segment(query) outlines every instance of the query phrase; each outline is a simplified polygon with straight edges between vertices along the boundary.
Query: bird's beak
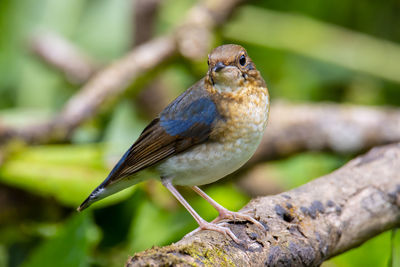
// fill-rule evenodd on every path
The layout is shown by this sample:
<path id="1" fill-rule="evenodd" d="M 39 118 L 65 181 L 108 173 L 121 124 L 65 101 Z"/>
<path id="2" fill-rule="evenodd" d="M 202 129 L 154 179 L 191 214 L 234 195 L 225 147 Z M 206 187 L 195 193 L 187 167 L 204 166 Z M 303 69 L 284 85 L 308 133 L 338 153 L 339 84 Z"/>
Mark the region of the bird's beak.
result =
<path id="1" fill-rule="evenodd" d="M 221 62 L 217 62 L 217 64 L 213 67 L 212 71 L 213 69 L 213 72 L 218 72 L 226 66 Z"/>

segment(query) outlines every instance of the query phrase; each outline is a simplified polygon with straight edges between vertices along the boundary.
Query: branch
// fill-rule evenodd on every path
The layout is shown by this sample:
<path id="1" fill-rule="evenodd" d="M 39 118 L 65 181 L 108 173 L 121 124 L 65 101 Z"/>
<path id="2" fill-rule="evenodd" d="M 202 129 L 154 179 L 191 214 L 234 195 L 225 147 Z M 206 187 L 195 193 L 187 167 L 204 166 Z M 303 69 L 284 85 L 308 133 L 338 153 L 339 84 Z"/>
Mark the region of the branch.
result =
<path id="1" fill-rule="evenodd" d="M 225 21 L 241 1 L 237 0 L 218 0 L 198 4 L 190 9 L 184 22 L 169 35 L 153 39 L 136 47 L 127 55 L 99 72 L 90 79 L 85 86 L 68 101 L 61 112 L 52 120 L 46 123 L 27 127 L 22 129 L 18 129 L 0 126 L 0 144 L 17 137 L 29 143 L 43 143 L 66 140 L 77 127 L 85 121 L 95 116 L 103 105 L 113 99 L 120 97 L 130 85 L 139 77 L 165 62 L 178 52 L 185 56 L 192 58 L 205 56 L 208 52 L 211 41 L 207 36 L 211 35 L 210 31 Z"/>
<path id="2" fill-rule="evenodd" d="M 400 110 L 392 108 L 387 108 L 367 106 L 343 105 L 329 103 L 313 104 L 300 104 L 296 105 L 278 101 L 273 104 L 271 108 L 270 121 L 264 136 L 258 149 L 249 163 L 252 164 L 263 161 L 285 157 L 292 154 L 308 150 L 321 151 L 325 150 L 332 151 L 336 153 L 355 153 L 366 150 L 372 147 L 379 145 L 400 141 Z"/>
<path id="3" fill-rule="evenodd" d="M 47 33 L 45 34 L 40 34 L 31 39 L 30 46 L 32 51 L 40 57 L 44 61 L 50 65 L 63 72 L 68 79 L 72 82 L 81 84 L 87 81 L 98 70 L 99 66 L 87 55 L 72 43 L 60 36 L 54 33 Z"/>
<path id="4" fill-rule="evenodd" d="M 400 143 L 374 149 L 362 156 L 356 158 L 338 170 L 293 190 L 277 195 L 254 199 L 242 209 L 252 215 L 265 225 L 265 232 L 248 223 L 229 224 L 229 228 L 239 237 L 246 242 L 247 246 L 239 246 L 231 240 L 217 232 L 207 231 L 200 231 L 184 238 L 175 244 L 160 248 L 156 247 L 136 254 L 128 260 L 127 266 L 184 266 L 201 265 L 224 266 L 228 265 L 247 266 L 318 266 L 325 260 L 357 246 L 372 237 L 384 231 L 400 225 Z"/>
<path id="5" fill-rule="evenodd" d="M 154 29 L 158 12 L 162 4 L 160 0 L 134 0 L 134 44 L 137 45 L 147 41 L 153 37 L 154 33 Z M 165 94 L 165 87 L 162 81 L 157 76 L 140 91 L 135 100 L 135 104 L 139 106 L 142 111 L 149 117 L 153 117 L 157 116 L 160 110 L 168 104 L 168 98 Z"/>
<path id="6" fill-rule="evenodd" d="M 133 35 L 134 39 L 134 45 L 138 45 L 147 41 L 152 37 L 156 20 L 156 16 L 161 2 L 160 0 L 134 0 L 134 31 Z"/>

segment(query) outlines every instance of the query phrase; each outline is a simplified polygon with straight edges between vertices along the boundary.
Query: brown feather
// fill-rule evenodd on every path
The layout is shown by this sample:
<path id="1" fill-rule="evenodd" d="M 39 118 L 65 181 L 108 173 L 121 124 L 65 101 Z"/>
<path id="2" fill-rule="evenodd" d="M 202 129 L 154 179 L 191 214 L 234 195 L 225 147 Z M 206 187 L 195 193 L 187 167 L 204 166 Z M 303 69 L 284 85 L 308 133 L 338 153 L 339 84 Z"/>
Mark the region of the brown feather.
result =
<path id="1" fill-rule="evenodd" d="M 171 136 L 164 131 L 159 122 L 158 118 L 150 123 L 148 127 L 147 126 L 138 139 L 132 146 L 126 159 L 108 180 L 104 185 L 105 186 L 116 182 L 124 177 L 131 175 L 139 171 L 154 165 L 171 156 L 172 155 L 179 153 L 193 146 L 204 141 L 208 138 L 209 134 L 208 130 L 202 130 L 203 126 L 196 124 L 188 131 L 195 131 L 200 130 L 200 138 L 190 138 L 178 136 Z"/>

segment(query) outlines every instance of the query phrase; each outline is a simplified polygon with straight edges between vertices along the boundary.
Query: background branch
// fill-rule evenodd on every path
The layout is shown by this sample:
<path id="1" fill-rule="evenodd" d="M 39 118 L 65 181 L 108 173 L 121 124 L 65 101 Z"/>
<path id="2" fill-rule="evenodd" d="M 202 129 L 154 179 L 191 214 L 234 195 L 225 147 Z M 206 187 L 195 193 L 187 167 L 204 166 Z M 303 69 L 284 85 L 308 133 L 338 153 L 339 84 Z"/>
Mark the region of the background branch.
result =
<path id="1" fill-rule="evenodd" d="M 310 104 L 295 104 L 284 102 L 275 101 L 271 108 L 270 121 L 259 148 L 248 164 L 284 157 L 296 153 L 309 150 L 320 151 L 326 150 L 338 153 L 352 153 L 364 151 L 377 145 L 390 143 L 400 141 L 400 111 L 396 109 L 367 106 L 343 105 L 328 103 Z"/>
<path id="2" fill-rule="evenodd" d="M 241 1 L 237 0 L 224 1 L 220 0 L 195 5 L 190 9 L 186 18 L 182 24 L 170 34 L 159 38 L 155 38 L 136 47 L 124 57 L 99 72 L 85 84 L 80 91 L 70 98 L 62 110 L 55 118 L 46 123 L 32 126 L 22 129 L 17 129 L 0 126 L 0 144 L 17 137 L 29 143 L 42 143 L 66 140 L 78 126 L 98 113 L 101 107 L 112 99 L 118 98 L 139 76 L 143 75 L 166 61 L 178 52 L 185 56 L 192 58 L 203 57 L 209 52 L 211 30 L 225 21 Z"/>
<path id="3" fill-rule="evenodd" d="M 134 44 L 138 45 L 149 40 L 153 37 L 158 11 L 161 6 L 161 0 L 136 0 L 134 3 L 134 23 L 135 27 L 134 38 Z M 153 117 L 157 115 L 161 108 L 168 105 L 168 97 L 166 97 L 166 89 L 164 85 L 157 75 L 154 79 L 144 87 L 141 90 L 134 101 L 149 117 Z"/>
<path id="4" fill-rule="evenodd" d="M 134 3 L 134 32 L 132 36 L 134 37 L 134 45 L 138 45 L 149 40 L 153 35 L 157 12 L 160 5 L 161 0 L 135 0 Z"/>
<path id="5" fill-rule="evenodd" d="M 201 231 L 185 237 L 175 244 L 160 248 L 154 248 L 138 253 L 127 261 L 127 266 L 154 266 L 173 265 L 188 266 L 193 264 L 222 266 L 226 265 L 249 266 L 317 266 L 325 260 L 357 246 L 372 237 L 384 231 L 400 225 L 400 143 L 375 148 L 365 155 L 356 158 L 338 170 L 293 190 L 277 195 L 254 199 L 241 210 L 251 214 L 265 225 L 265 232 L 250 224 L 228 224 L 234 233 L 247 243 L 247 247 L 239 246 L 221 234 L 209 231 Z"/>
<path id="6" fill-rule="evenodd" d="M 72 43 L 61 36 L 53 32 L 48 32 L 46 33 L 42 33 L 35 36 L 31 39 L 30 46 L 31 50 L 45 62 L 56 69 L 61 70 L 70 82 L 81 84 L 85 82 L 99 69 L 99 65 L 93 62 L 96 62 Z"/>

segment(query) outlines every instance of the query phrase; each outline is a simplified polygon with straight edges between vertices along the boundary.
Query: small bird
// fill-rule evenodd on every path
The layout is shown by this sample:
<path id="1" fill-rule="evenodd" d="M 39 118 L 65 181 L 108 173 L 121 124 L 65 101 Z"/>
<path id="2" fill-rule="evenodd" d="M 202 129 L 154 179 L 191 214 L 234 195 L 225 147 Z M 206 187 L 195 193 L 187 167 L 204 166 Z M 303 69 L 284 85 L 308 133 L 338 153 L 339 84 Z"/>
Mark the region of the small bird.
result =
<path id="1" fill-rule="evenodd" d="M 229 211 L 209 197 L 198 186 L 214 182 L 235 171 L 248 161 L 254 153 L 260 142 L 267 124 L 269 111 L 269 94 L 265 82 L 244 48 L 238 45 L 228 44 L 215 48 L 208 56 L 208 71 L 205 77 L 200 80 L 179 96 L 160 113 L 143 131 L 137 140 L 122 157 L 107 177 L 89 196 L 77 209 L 81 211 L 93 203 L 108 196 L 144 180 L 139 177 L 132 175 L 144 169 L 154 166 L 159 171 L 161 182 L 189 212 L 197 222 L 200 230 L 213 230 L 229 236 L 237 243 L 241 243 L 231 230 L 217 223 L 224 219 L 249 221 L 263 228 L 262 224 L 247 214 Z M 219 215 L 213 222 L 206 222 L 189 204 L 173 185 L 189 186 L 197 193 L 207 201 L 218 211 Z"/>

